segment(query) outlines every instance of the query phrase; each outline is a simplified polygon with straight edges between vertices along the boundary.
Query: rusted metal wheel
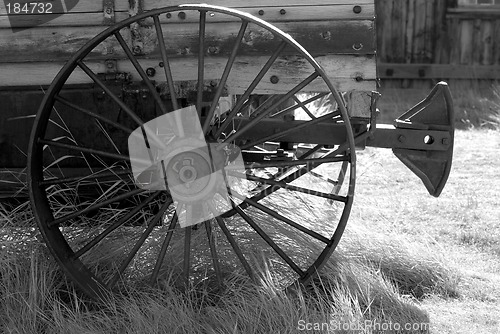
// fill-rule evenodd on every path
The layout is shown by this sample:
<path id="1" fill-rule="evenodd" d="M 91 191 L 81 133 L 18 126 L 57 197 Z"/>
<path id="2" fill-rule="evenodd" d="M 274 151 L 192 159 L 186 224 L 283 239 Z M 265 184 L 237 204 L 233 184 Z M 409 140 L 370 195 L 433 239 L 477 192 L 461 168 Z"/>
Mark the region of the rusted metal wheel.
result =
<path id="1" fill-rule="evenodd" d="M 29 185 L 32 207 L 45 242 L 66 273 L 90 296 L 98 297 L 110 291 L 147 285 L 183 288 L 190 286 L 216 289 L 232 279 L 247 277 L 256 281 L 267 280 L 282 288 L 309 281 L 335 249 L 345 228 L 353 200 L 355 173 L 354 140 L 348 116 L 341 97 L 317 62 L 289 36 L 266 22 L 239 11 L 204 5 L 185 5 L 152 10 L 121 22 L 99 34 L 78 51 L 61 70 L 46 93 L 36 118 L 30 141 L 29 158 Z M 221 97 L 231 92 L 231 81 L 244 67 L 240 59 L 246 34 L 252 30 L 260 30 L 271 36 L 271 46 L 260 72 L 255 74 L 233 104 L 221 111 Z M 275 66 L 281 66 L 293 56 L 295 61 L 305 62 L 309 71 L 286 92 L 270 98 L 255 109 L 249 103 L 255 90 L 267 80 L 281 84 L 272 74 Z M 170 145 L 172 137 L 162 135 L 160 127 L 149 128 L 150 121 L 173 114 L 191 104 L 196 107 L 203 136 L 193 141 L 180 136 Z M 211 37 L 207 23 L 214 17 L 239 24 L 239 29 L 226 53 L 220 52 L 216 57 L 225 59 L 218 78 L 210 78 L 206 73 L 206 63 L 213 60 L 206 52 Z M 164 21 L 181 15 L 197 25 L 200 52 L 192 49 L 189 54 L 170 54 L 165 44 L 171 26 Z M 317 118 L 312 111 L 303 121 L 283 120 L 290 107 L 276 111 L 280 105 L 292 98 L 299 102 L 292 108 L 300 109 L 329 93 L 339 107 Z M 118 46 L 118 65 L 131 70 L 128 74 L 97 75 L 99 69 L 93 63 L 95 52 L 111 45 Z M 87 76 L 97 88 L 97 97 L 107 103 L 104 109 L 90 110 L 72 89 L 72 76 Z M 181 96 L 175 83 L 192 79 L 176 76 L 179 70 L 176 60 L 183 57 L 191 58 L 196 65 L 193 103 Z M 129 148 L 134 133 L 140 133 L 145 140 L 153 171 L 144 171 L 139 177 L 134 174 L 133 156 Z M 145 54 L 143 50 L 135 50 L 127 38 L 130 28 L 139 23 L 156 45 L 156 52 Z M 329 146 L 308 129 L 322 122 L 337 125 L 343 142 Z M 194 215 L 193 197 L 201 200 L 210 214 L 201 221 L 181 224 L 182 215 Z M 139 98 L 132 103 L 123 95 L 136 85 L 143 85 L 137 91 L 144 100 L 152 101 L 153 109 L 141 108 Z M 218 209 L 214 197 L 225 191 L 228 208 Z M 280 142 L 306 144 L 287 150 L 279 150 Z M 236 155 L 245 161 L 240 171 L 234 168 Z M 208 99 L 205 83 L 216 80 Z M 169 148 L 167 153 L 152 149 L 155 143 Z M 116 83 L 119 75 L 128 80 L 117 88 Z M 170 185 L 178 180 L 180 189 L 175 191 Z M 197 183 L 202 172 L 208 182 Z M 149 181 L 139 181 L 145 172 Z M 193 144 L 198 139 L 202 146 Z"/>

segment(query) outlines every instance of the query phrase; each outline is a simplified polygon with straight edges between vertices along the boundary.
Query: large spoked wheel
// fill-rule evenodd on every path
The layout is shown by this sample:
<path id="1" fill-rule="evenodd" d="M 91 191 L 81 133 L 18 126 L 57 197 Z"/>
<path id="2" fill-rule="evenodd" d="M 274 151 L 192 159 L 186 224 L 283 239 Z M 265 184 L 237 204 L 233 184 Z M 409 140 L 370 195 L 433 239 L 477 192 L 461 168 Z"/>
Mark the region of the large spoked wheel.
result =
<path id="1" fill-rule="evenodd" d="M 215 289 L 234 279 L 270 282 L 281 289 L 308 282 L 335 249 L 345 228 L 353 200 L 355 173 L 355 155 L 353 134 L 343 100 L 314 58 L 290 37 L 271 25 L 242 12 L 204 5 L 187 5 L 152 10 L 119 23 L 96 36 L 75 54 L 57 75 L 46 94 L 36 118 L 30 141 L 29 158 L 29 187 L 33 210 L 46 244 L 67 274 L 90 296 L 99 297 L 110 291 L 145 286 L 184 288 L 188 286 Z M 95 54 L 114 45 L 118 66 L 129 70 L 127 83 L 140 85 L 139 99 L 150 101 L 153 108 L 144 107 L 140 101 L 126 96 L 124 88 L 100 75 Z M 246 36 L 253 31 L 263 32 L 272 43 L 259 72 L 253 74 L 244 89 L 238 90 L 233 83 L 244 77 Z M 291 89 L 268 98 L 256 108 L 251 102 L 254 94 L 270 81 L 281 86 L 271 74 L 292 58 L 305 65 Z M 172 26 L 164 21 L 181 14 L 196 26 L 199 49 L 177 54 L 168 49 Z M 208 55 L 209 23 L 214 17 L 240 25 L 230 47 L 214 56 Z M 105 108 L 94 110 L 72 90 L 73 77 L 91 79 Z M 344 139 L 335 145 L 308 140 L 309 129 L 323 122 L 336 125 Z M 154 42 L 155 50 L 137 50 L 130 42 L 130 28 L 138 24 L 149 32 L 148 38 Z M 140 160 L 130 147 L 131 137 L 144 141 L 144 163 L 150 167 L 137 170 L 134 161 Z M 182 122 L 194 110 L 201 136 L 189 137 Z M 320 116 L 314 108 L 314 102 L 331 93 L 332 108 Z M 173 115 L 174 127 L 166 130 L 153 122 Z M 193 88 L 193 102 L 179 91 L 178 82 Z M 215 58 L 220 67 L 217 78 L 206 68 Z M 184 60 L 196 64 L 195 71 L 179 66 Z M 289 121 L 293 111 L 302 113 L 302 120 Z M 231 100 L 228 95 L 235 97 L 228 108 L 221 105 Z M 237 167 L 238 156 L 244 161 Z M 207 94 L 207 80 L 212 90 Z M 285 103 L 294 99 L 295 105 Z"/>

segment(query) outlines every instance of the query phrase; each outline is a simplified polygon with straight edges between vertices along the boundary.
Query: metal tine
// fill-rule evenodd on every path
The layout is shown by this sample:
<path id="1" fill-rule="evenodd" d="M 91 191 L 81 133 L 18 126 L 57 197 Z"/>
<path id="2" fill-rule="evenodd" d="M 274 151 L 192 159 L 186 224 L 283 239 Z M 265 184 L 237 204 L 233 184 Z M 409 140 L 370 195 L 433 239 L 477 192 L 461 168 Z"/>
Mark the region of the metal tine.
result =
<path id="1" fill-rule="evenodd" d="M 106 229 L 95 238 L 91 240 L 91 241 L 74 253 L 73 257 L 78 258 L 87 252 L 101 241 L 112 232 L 125 223 L 129 220 L 141 210 L 153 200 L 159 196 L 160 192 L 156 192 L 136 206 L 124 216 L 114 223 L 106 228 Z"/>
<path id="2" fill-rule="evenodd" d="M 161 55 L 163 63 L 163 66 L 168 85 L 173 107 L 175 110 L 179 109 L 177 98 L 175 90 L 173 77 L 172 75 L 170 63 L 166 53 L 166 50 L 163 33 L 158 15 L 154 15 L 153 18 L 157 35 Z"/>
<path id="3" fill-rule="evenodd" d="M 275 108 L 287 100 L 305 87 L 309 84 L 320 75 L 316 71 L 305 79 L 277 101 L 266 111 L 261 113 L 253 119 L 237 132 L 231 135 L 222 142 L 228 143 L 233 141 L 238 138 L 251 128 L 257 125 L 257 123 L 269 114 Z"/>
<path id="4" fill-rule="evenodd" d="M 204 222 L 204 223 L 207 234 L 207 237 L 209 244 L 212 260 L 213 265 L 215 272 L 218 284 L 222 287 L 223 278 L 222 273 L 220 268 L 220 264 L 219 260 L 215 243 L 215 238 L 213 232 L 212 226 L 210 220 L 208 220 Z"/>
<path id="5" fill-rule="evenodd" d="M 199 43 L 198 64 L 198 73 L 197 80 L 198 78 L 197 89 L 197 99 L 196 106 L 199 117 L 201 121 L 202 104 L 203 100 L 204 80 L 204 71 L 205 49 L 205 41 L 206 19 L 206 11 L 202 10 L 200 11 L 199 34 L 199 38 L 198 45 Z"/>
<path id="6" fill-rule="evenodd" d="M 226 83 L 234 63 L 245 32 L 248 25 L 248 21 L 244 20 L 243 21 L 238 34 L 230 56 L 226 64 L 225 68 L 218 86 L 213 100 L 210 109 L 203 125 L 203 133 L 207 133 L 208 130 L 219 100 L 221 96 Z"/>
<path id="7" fill-rule="evenodd" d="M 78 59 L 77 65 L 114 101 L 123 110 L 140 126 L 143 132 L 153 139 L 154 143 L 164 150 L 166 149 L 166 146 L 148 126 L 144 126 L 144 121 L 133 111 L 115 94 L 105 85 L 103 81 L 99 79 L 95 73 L 82 61 Z M 147 138 L 144 139 L 147 141 Z"/>
<path id="8" fill-rule="evenodd" d="M 285 253 L 258 225 L 252 218 L 245 214 L 245 212 L 239 207 L 235 205 L 234 208 L 236 211 L 268 244 L 301 278 L 305 275 L 305 272 Z"/>
<path id="9" fill-rule="evenodd" d="M 120 278 L 130 263 L 151 233 L 157 224 L 163 216 L 166 209 L 171 205 L 172 201 L 171 200 L 165 202 L 162 206 L 159 211 L 151 220 L 148 225 L 146 229 L 142 234 L 138 241 L 137 241 L 132 249 L 126 259 L 124 259 L 120 266 L 115 274 L 108 283 L 108 287 L 112 288 L 117 282 Z"/>
<path id="10" fill-rule="evenodd" d="M 269 70 L 285 47 L 286 47 L 287 43 L 286 41 L 282 41 L 273 53 L 264 66 L 241 97 L 238 100 L 232 110 L 229 114 L 226 120 L 217 131 L 214 136 L 217 138 L 223 133 L 225 129 L 231 122 L 253 91 L 261 81 L 264 76 Z"/>
<path id="11" fill-rule="evenodd" d="M 169 225 L 167 233 L 163 242 L 158 256 L 151 276 L 150 281 L 151 284 L 154 284 L 158 277 L 159 272 L 163 263 L 166 253 L 174 232 L 176 226 L 178 221 L 178 217 L 177 212 L 174 212 Z"/>
<path id="12" fill-rule="evenodd" d="M 148 76 L 142 68 L 142 67 L 124 40 L 122 36 L 118 30 L 114 34 L 117 39 L 119 43 L 134 67 L 148 88 L 163 114 L 166 114 L 167 112 L 166 108 L 160 96 L 156 90 Z"/>
<path id="13" fill-rule="evenodd" d="M 111 125 L 128 133 L 132 133 L 134 131 L 133 130 L 121 124 L 120 124 L 98 114 L 81 107 L 69 101 L 58 95 L 57 94 L 54 98 L 54 99 L 63 104 L 75 110 L 83 113 L 89 116 L 94 118 Z"/>
<path id="14" fill-rule="evenodd" d="M 308 235 L 314 238 L 327 244 L 331 241 L 330 240 L 316 232 L 313 231 L 293 221 L 292 220 L 281 215 L 275 211 L 261 204 L 236 193 L 233 191 L 231 195 L 247 203 L 265 213 L 287 224 Z"/>

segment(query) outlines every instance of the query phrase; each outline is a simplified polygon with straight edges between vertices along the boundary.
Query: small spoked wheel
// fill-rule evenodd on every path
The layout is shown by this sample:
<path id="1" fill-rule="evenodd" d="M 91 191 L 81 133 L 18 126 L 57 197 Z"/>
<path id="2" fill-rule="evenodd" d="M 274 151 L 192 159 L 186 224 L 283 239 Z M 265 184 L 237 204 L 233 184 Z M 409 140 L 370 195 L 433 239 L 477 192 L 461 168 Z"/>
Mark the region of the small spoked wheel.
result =
<path id="1" fill-rule="evenodd" d="M 216 289 L 235 279 L 271 283 L 280 289 L 308 282 L 336 248 L 345 227 L 353 200 L 355 169 L 354 139 L 344 102 L 318 63 L 289 36 L 265 22 L 239 11 L 204 5 L 186 5 L 153 10 L 130 18 L 100 33 L 77 52 L 59 72 L 46 94 L 36 118 L 30 141 L 29 158 L 29 185 L 32 207 L 45 242 L 65 272 L 90 296 L 99 297 L 110 291 L 145 286 L 180 288 L 197 287 Z M 215 56 L 210 51 L 218 33 L 210 25 L 214 19 L 238 25 L 234 34 Z M 171 45 L 176 31 L 195 28 L 198 49 L 178 53 Z M 335 124 L 343 141 L 334 145 L 311 131 L 319 124 Z M 114 47 L 113 58 L 117 73 L 102 75 L 100 51 Z M 83 78 L 89 80 L 97 102 L 81 98 L 73 83 Z M 293 84 L 281 82 L 275 73 L 298 63 L 302 64 Z M 267 46 L 256 58 L 249 37 L 257 35 L 266 37 Z M 147 36 L 150 47 L 135 48 L 131 29 L 139 29 Z M 261 61 L 260 70 L 250 75 L 244 67 L 250 56 Z M 320 115 L 314 105 L 329 95 L 330 109 Z M 269 84 L 288 88 L 264 99 Z M 171 24 L 167 20 L 180 14 L 190 22 Z M 257 107 L 253 102 L 257 95 L 262 101 Z"/>

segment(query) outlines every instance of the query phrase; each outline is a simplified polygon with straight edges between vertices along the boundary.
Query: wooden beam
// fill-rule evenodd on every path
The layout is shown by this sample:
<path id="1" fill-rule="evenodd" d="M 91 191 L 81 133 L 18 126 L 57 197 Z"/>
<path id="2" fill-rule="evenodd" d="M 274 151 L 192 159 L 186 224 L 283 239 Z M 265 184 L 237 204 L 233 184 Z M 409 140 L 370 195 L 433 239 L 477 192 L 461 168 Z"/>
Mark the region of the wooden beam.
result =
<path id="1" fill-rule="evenodd" d="M 375 14 L 374 4 L 370 4 L 360 5 L 361 9 L 361 13 L 355 13 L 353 9 L 353 5 L 339 5 L 317 6 L 310 5 L 304 6 L 274 6 L 274 2 L 272 6 L 264 7 L 259 7 L 251 6 L 235 8 L 236 9 L 250 14 L 271 23 L 276 22 L 298 21 L 351 20 L 374 20 Z M 168 19 L 164 14 L 160 18 L 162 23 L 175 23 L 198 22 L 200 16 L 193 12 L 190 16 L 190 12 L 186 12 L 187 15 L 181 18 L 175 13 Z M 217 13 L 211 13 L 207 17 L 207 22 L 223 22 L 240 21 L 239 18 Z"/>
<path id="2" fill-rule="evenodd" d="M 500 18 L 500 6 L 486 6 L 482 8 L 480 7 L 469 7 L 449 8 L 446 13 L 446 17 L 449 18 L 472 19 L 496 19 Z"/>
<path id="3" fill-rule="evenodd" d="M 67 60 L 72 56 L 89 40 L 107 27 L 103 26 L 91 26 L 84 29 L 77 27 L 68 27 L 38 27 L 14 33 L 9 29 L 0 29 L 0 58 L 2 62 L 29 62 L 51 60 Z M 375 54 L 374 22 L 370 20 L 353 21 L 277 22 L 276 26 L 290 35 L 313 55 L 330 54 Z M 173 57 L 190 55 L 195 56 L 199 49 L 198 27 L 196 23 L 163 25 L 166 46 L 168 54 Z M 240 23 L 226 22 L 207 24 L 206 31 L 206 45 L 208 50 L 215 50 L 210 55 L 230 54 L 234 40 L 240 27 Z M 267 30 L 252 24 L 247 30 L 239 54 L 248 55 L 260 55 L 271 54 L 278 42 L 274 35 Z M 148 55 L 159 55 L 157 39 L 155 30 L 150 27 L 142 27 L 134 35 L 135 41 L 142 43 L 142 52 Z M 99 58 L 124 58 L 124 53 L 115 38 L 110 37 L 91 52 L 90 57 Z M 121 33 L 128 36 L 128 29 L 124 28 Z M 287 54 L 295 54 L 296 50 L 290 49 Z M 126 40 L 130 42 L 130 37 L 124 36 Z"/>
<path id="4" fill-rule="evenodd" d="M 345 55 L 329 55 L 315 58 L 323 66 L 330 80 L 341 91 L 359 90 L 368 91 L 376 90 L 375 73 L 375 59 L 371 57 L 356 57 Z M 255 93 L 264 94 L 273 94 L 286 93 L 301 81 L 311 74 L 311 66 L 300 57 L 288 57 L 278 59 L 261 82 L 257 87 Z M 64 63 L 42 62 L 44 63 L 22 63 L 0 64 L 0 81 L 3 86 L 18 86 L 49 85 Z M 230 93 L 235 94 L 242 94 L 266 61 L 268 57 L 237 57 L 235 64 L 227 82 L 227 86 Z M 184 58 L 182 59 L 172 59 L 171 64 L 173 75 L 175 81 L 197 81 L 197 63 L 195 58 Z M 219 58 L 207 57 L 205 61 L 205 80 L 219 80 L 226 63 L 226 58 Z M 158 82 L 166 82 L 164 74 L 158 60 L 146 59 L 140 59 L 142 68 L 156 68 L 156 75 L 152 79 Z M 78 69 L 67 79 L 67 84 L 77 84 L 92 83 L 91 79 L 82 71 Z M 117 66 L 118 71 L 130 73 L 135 81 L 141 80 L 129 60 L 119 60 Z M 104 61 L 102 62 L 87 62 L 88 66 L 96 73 L 105 73 L 106 69 Z M 324 91 L 328 89 L 321 80 L 317 79 L 306 90 L 311 91 Z M 276 85 L 271 82 L 271 76 L 275 76 L 280 80 Z M 294 71 L 290 71 L 293 66 Z"/>
<path id="5" fill-rule="evenodd" d="M 98 12 L 103 13 L 103 1 L 93 1 L 76 1 L 74 8 L 67 8 L 68 12 L 73 13 L 94 13 Z M 129 5 L 128 1 L 119 0 L 115 2 L 115 12 L 120 12 L 118 11 L 124 12 L 129 10 Z M 4 6 L 0 6 L 0 16 L 7 16 L 7 8 Z M 58 15 L 57 9 L 55 9 L 59 6 L 54 6 L 52 12 Z M 31 2 L 29 1 L 21 1 L 24 2 Z M 35 2 L 42 2 L 40 1 L 32 1 Z M 65 12 L 59 12 L 60 14 Z"/>
<path id="6" fill-rule="evenodd" d="M 51 27 L 62 26 L 68 28 L 68 27 L 87 26 L 96 26 L 103 25 L 103 12 L 99 13 L 69 13 L 62 15 L 55 14 L 33 15 L 23 15 L 16 18 L 16 27 Z M 11 24 L 8 16 L 0 16 L 0 28 L 11 28 Z M 129 17 L 128 12 L 115 12 L 116 23 Z M 52 17 L 52 19 L 48 20 L 48 16 Z M 12 35 L 14 38 L 18 33 Z"/>
<path id="7" fill-rule="evenodd" d="M 385 79 L 485 79 L 498 80 L 500 77 L 500 65 L 487 66 L 483 65 L 459 65 L 437 64 L 405 64 L 383 63 L 378 63 L 377 65 L 378 77 Z"/>
<path id="8" fill-rule="evenodd" d="M 255 0 L 251 1 L 245 0 L 206 0 L 202 3 L 212 5 L 235 8 L 252 7 L 263 7 L 261 8 L 277 6 L 285 7 L 294 6 L 302 6 L 306 5 L 315 6 L 341 5 L 351 3 L 353 5 L 373 5 L 375 0 L 360 0 L 355 2 L 347 0 L 276 0 L 272 1 L 266 0 Z M 143 0 L 143 6 L 144 10 L 149 10 L 166 6 L 166 1 L 162 0 Z M 169 6 L 193 3 L 194 4 L 199 2 L 187 0 L 168 0 L 168 6 Z"/>

